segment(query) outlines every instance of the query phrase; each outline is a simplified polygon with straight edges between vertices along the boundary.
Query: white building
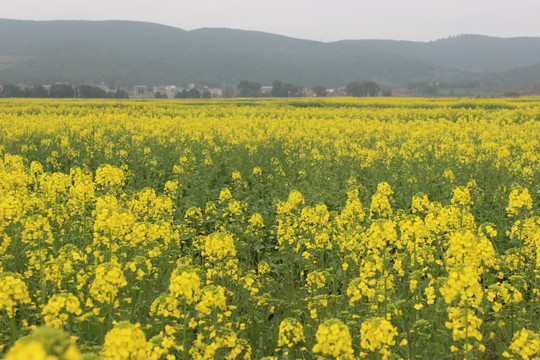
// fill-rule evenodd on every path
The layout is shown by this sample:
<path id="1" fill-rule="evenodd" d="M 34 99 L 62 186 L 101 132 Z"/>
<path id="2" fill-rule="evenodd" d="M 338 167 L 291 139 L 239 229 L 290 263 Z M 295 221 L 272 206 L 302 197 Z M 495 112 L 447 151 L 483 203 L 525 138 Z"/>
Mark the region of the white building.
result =
<path id="1" fill-rule="evenodd" d="M 162 85 L 158 86 L 153 86 L 153 92 L 154 98 L 157 92 L 158 92 L 162 95 L 166 95 L 168 99 L 174 98 L 177 92 L 177 87 L 174 85 Z"/>
<path id="2" fill-rule="evenodd" d="M 149 95 L 148 87 L 145 85 L 139 85 L 133 87 L 133 98 L 148 98 L 150 94 Z"/>
<path id="3" fill-rule="evenodd" d="M 272 94 L 273 87 L 271 86 L 262 86 L 261 89 L 261 94 L 264 96 L 271 96 Z"/>
<path id="4" fill-rule="evenodd" d="M 222 90 L 219 88 L 210 88 L 207 90 L 211 93 L 211 97 L 214 98 L 221 98 L 222 96 Z"/>

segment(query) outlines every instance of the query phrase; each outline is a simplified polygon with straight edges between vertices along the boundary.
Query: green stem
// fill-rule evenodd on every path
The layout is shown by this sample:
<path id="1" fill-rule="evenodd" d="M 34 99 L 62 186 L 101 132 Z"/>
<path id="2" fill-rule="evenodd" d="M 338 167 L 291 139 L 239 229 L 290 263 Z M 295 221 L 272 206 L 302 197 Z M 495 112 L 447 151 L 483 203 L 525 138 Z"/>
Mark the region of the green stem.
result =
<path id="1" fill-rule="evenodd" d="M 12 341 L 15 342 L 18 338 L 18 330 L 15 322 L 15 318 L 13 316 L 9 316 L 8 314 L 9 319 L 10 333 L 11 331 Z"/>
<path id="2" fill-rule="evenodd" d="M 465 302 L 465 336 L 465 351 L 466 359 L 469 359 L 469 353 L 468 346 L 469 342 L 468 329 L 468 313 L 467 302 Z"/>
<path id="3" fill-rule="evenodd" d="M 107 332 L 111 330 L 112 328 L 112 315 L 114 300 L 114 299 L 111 295 L 111 300 L 108 305 L 107 311 L 107 315 L 106 330 Z"/>
<path id="4" fill-rule="evenodd" d="M 183 334 L 182 345 L 183 349 L 182 356 L 184 360 L 188 360 L 188 352 L 186 343 L 188 322 L 188 317 L 186 311 L 186 305 L 184 302 L 183 309 L 184 322 L 183 327 Z"/>
<path id="5" fill-rule="evenodd" d="M 40 270 L 39 268 L 40 276 L 40 291 L 42 310 L 45 305 L 45 282 L 43 265 L 42 252 L 41 242 L 40 241 L 39 254 L 39 262 Z"/>

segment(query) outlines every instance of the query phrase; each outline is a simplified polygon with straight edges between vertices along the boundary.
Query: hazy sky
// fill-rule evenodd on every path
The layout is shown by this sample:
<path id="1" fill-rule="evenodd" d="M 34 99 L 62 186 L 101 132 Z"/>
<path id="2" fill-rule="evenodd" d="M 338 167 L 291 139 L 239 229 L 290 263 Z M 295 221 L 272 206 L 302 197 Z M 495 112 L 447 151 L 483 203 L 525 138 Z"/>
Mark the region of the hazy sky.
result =
<path id="1" fill-rule="evenodd" d="M 527 36 L 540 36 L 540 0 L 321 0 L 129 0 L 0 0 L 0 18 L 36 20 L 78 19 L 89 20 L 132 20 L 153 22 L 190 30 L 203 27 L 222 27 L 269 32 L 299 38 L 323 41 L 331 41 L 347 39 L 386 39 L 427 41 L 460 34 L 479 34 L 504 37 Z"/>

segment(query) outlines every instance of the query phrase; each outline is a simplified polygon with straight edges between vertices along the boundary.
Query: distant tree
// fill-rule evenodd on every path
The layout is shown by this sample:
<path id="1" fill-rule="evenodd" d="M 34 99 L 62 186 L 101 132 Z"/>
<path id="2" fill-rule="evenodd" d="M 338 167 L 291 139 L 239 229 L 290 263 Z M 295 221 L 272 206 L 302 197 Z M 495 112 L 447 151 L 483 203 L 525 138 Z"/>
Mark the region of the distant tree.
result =
<path id="1" fill-rule="evenodd" d="M 161 99 L 163 98 L 163 94 L 159 91 L 158 90 L 155 94 L 155 98 L 157 99 Z M 166 94 L 165 97 L 166 99 Z"/>
<path id="2" fill-rule="evenodd" d="M 27 87 L 23 88 L 22 87 L 20 97 L 24 98 L 28 98 L 31 97 L 31 88 Z"/>
<path id="3" fill-rule="evenodd" d="M 312 91 L 316 93 L 317 97 L 324 97 L 328 94 L 327 93 L 326 87 L 318 85 L 319 86 L 314 86 L 312 89 Z"/>
<path id="4" fill-rule="evenodd" d="M 205 90 L 202 94 L 202 98 L 204 98 L 209 99 L 207 98 L 212 98 L 212 95 L 210 91 L 209 90 Z"/>
<path id="5" fill-rule="evenodd" d="M 380 91 L 379 85 L 374 82 L 352 82 L 346 85 L 346 91 L 349 95 L 357 97 L 372 96 L 377 96 Z"/>
<path id="6" fill-rule="evenodd" d="M 31 89 L 30 96 L 30 97 L 35 98 L 47 98 L 49 95 L 48 91 L 41 85 L 36 85 Z"/>
<path id="7" fill-rule="evenodd" d="M 356 95 L 354 96 L 360 96 L 364 97 L 369 96 L 375 96 L 377 91 L 379 90 L 378 86 L 374 83 L 372 82 L 361 82 L 356 89 Z"/>
<path id="8" fill-rule="evenodd" d="M 369 82 L 365 82 L 364 85 L 367 96 L 374 97 L 374 96 L 378 96 L 381 90 L 379 85 L 376 83 L 371 81 Z"/>
<path id="9" fill-rule="evenodd" d="M 187 98 L 199 98 L 201 97 L 201 93 L 195 88 L 191 88 L 187 93 Z"/>
<path id="10" fill-rule="evenodd" d="M 285 87 L 287 91 L 288 97 L 297 97 L 302 96 L 304 91 L 304 87 L 303 85 L 291 84 L 285 84 Z"/>
<path id="11" fill-rule="evenodd" d="M 59 84 L 51 86 L 50 93 L 50 97 L 57 98 L 67 98 L 74 97 L 74 92 L 73 88 L 69 85 L 63 84 Z"/>
<path id="12" fill-rule="evenodd" d="M 282 81 L 277 80 L 272 83 L 272 97 L 283 97 L 283 85 L 284 85 Z"/>
<path id="13" fill-rule="evenodd" d="M 238 93 L 240 97 L 255 97 L 259 96 L 261 90 L 261 86 L 259 83 L 245 80 L 242 80 L 237 86 Z"/>
<path id="14" fill-rule="evenodd" d="M 88 98 L 92 97 L 90 95 L 92 86 L 88 85 L 81 85 L 77 87 L 76 92 L 78 97 L 84 98 Z"/>
<path id="15" fill-rule="evenodd" d="M 125 98 L 127 99 L 129 97 L 128 92 L 127 92 L 123 90 L 118 90 L 114 93 L 113 97 L 116 98 Z"/>
<path id="16" fill-rule="evenodd" d="M 103 89 L 99 87 L 93 86 L 90 92 L 91 98 L 107 98 L 108 96 L 107 92 Z"/>
<path id="17" fill-rule="evenodd" d="M 183 88 L 181 92 L 177 92 L 175 95 L 175 98 L 200 98 L 201 96 L 200 92 L 195 88 L 190 89 L 186 88 Z"/>
<path id="18" fill-rule="evenodd" d="M 352 96 L 363 96 L 363 92 L 361 83 L 357 82 L 351 82 L 346 85 L 346 93 Z"/>
<path id="19" fill-rule="evenodd" d="M 14 84 L 9 83 L 4 85 L 0 94 L 1 97 L 11 98 L 14 97 L 21 97 L 23 93 L 21 88 L 18 86 Z"/>
<path id="20" fill-rule="evenodd" d="M 301 96 L 304 90 L 304 85 L 299 85 L 288 83 L 284 83 L 280 80 L 272 82 L 272 97 L 296 97 Z"/>
<path id="21" fill-rule="evenodd" d="M 230 86 L 225 86 L 222 93 L 222 97 L 225 98 L 230 98 L 234 97 L 234 87 Z"/>
<path id="22" fill-rule="evenodd" d="M 385 87 L 386 88 L 382 88 L 381 92 L 381 96 L 386 97 L 390 97 L 392 96 L 392 92 L 391 88 Z"/>
<path id="23" fill-rule="evenodd" d="M 106 91 L 101 88 L 96 86 L 86 85 L 81 85 L 76 88 L 76 93 L 78 97 L 83 98 L 104 98 L 108 97 L 108 95 Z"/>

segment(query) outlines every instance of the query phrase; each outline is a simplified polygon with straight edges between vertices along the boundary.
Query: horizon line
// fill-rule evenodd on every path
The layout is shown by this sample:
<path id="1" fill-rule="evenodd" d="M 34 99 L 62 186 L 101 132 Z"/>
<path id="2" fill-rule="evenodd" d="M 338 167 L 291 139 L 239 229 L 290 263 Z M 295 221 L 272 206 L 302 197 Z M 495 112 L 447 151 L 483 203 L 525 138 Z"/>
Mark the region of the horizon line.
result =
<path id="1" fill-rule="evenodd" d="M 0 20 L 28 22 L 91 22 L 95 23 L 104 22 L 142 23 L 166 27 L 187 32 L 191 32 L 208 29 L 211 30 L 227 30 L 259 33 L 299 40 L 321 43 L 326 44 L 347 41 L 385 41 L 408 42 L 427 43 L 456 38 L 470 36 L 485 37 L 499 39 L 535 38 L 540 38 L 540 36 L 529 35 L 513 36 L 506 37 L 474 33 L 462 33 L 449 35 L 432 40 L 412 40 L 402 39 L 380 38 L 347 38 L 330 41 L 326 41 L 309 39 L 259 30 L 246 29 L 218 26 L 214 27 L 210 26 L 205 26 L 191 29 L 187 29 L 176 26 L 144 20 L 116 19 L 103 19 L 99 20 L 81 19 L 48 19 L 44 20 L 26 19 L 17 19 L 0 17 Z"/>

